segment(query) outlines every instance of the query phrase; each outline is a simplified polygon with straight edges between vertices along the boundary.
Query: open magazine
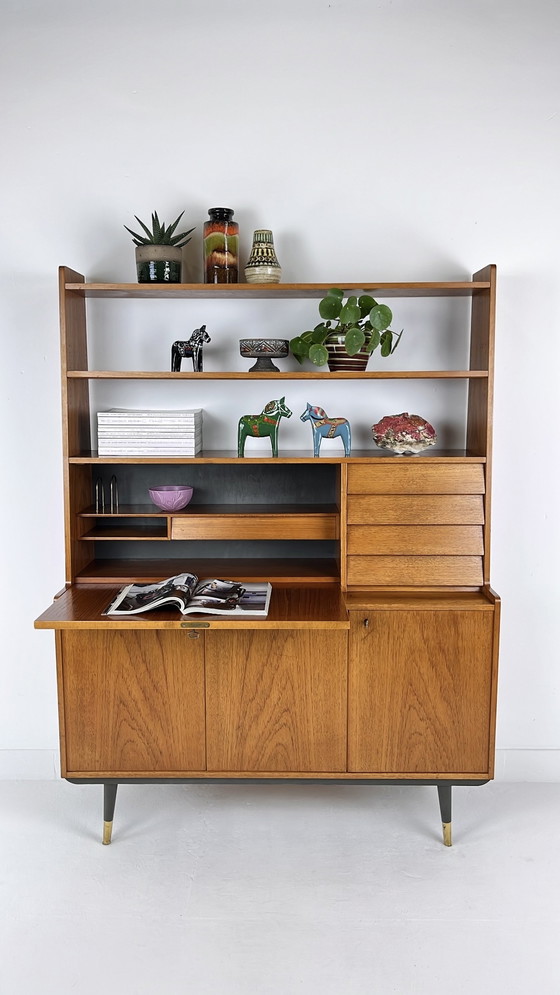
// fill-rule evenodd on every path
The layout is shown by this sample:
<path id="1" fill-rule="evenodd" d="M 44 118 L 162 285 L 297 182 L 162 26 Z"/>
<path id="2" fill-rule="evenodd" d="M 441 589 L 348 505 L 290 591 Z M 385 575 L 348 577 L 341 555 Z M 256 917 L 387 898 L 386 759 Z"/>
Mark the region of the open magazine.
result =
<path id="1" fill-rule="evenodd" d="M 157 583 L 130 584 L 121 589 L 116 597 L 103 614 L 108 615 L 128 615 L 140 613 L 159 607 L 177 606 L 182 615 L 192 613 L 242 615 L 267 617 L 271 593 L 271 584 L 266 582 L 242 584 L 234 581 L 214 579 L 200 581 L 196 575 L 189 573 L 182 573 Z"/>

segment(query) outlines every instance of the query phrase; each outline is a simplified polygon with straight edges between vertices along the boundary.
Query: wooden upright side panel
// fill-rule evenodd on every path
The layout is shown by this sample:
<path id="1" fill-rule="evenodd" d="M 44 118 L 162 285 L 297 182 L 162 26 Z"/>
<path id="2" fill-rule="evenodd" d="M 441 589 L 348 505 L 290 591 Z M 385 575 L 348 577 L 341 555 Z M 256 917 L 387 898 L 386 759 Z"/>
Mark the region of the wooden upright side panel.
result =
<path id="1" fill-rule="evenodd" d="M 233 632 L 215 630 L 206 633 L 207 741 L 208 771 L 275 772 L 346 771 L 347 632 L 313 630 L 267 632 L 246 630 Z"/>
<path id="2" fill-rule="evenodd" d="M 490 768 L 489 743 L 492 723 L 493 611 L 381 611 L 351 612 L 349 687 L 349 770 L 356 772 L 381 772 L 412 776 L 421 772 L 486 774 Z"/>
<path id="3" fill-rule="evenodd" d="M 474 280 L 490 281 L 490 289 L 474 293 L 472 306 L 470 369 L 488 369 L 488 380 L 469 380 L 467 428 L 466 443 L 469 451 L 486 457 L 485 530 L 484 544 L 485 548 L 483 563 L 484 582 L 488 584 L 490 580 L 490 531 L 491 509 L 492 445 L 492 428 L 496 286 L 496 267 L 492 265 L 473 275 Z"/>
<path id="4" fill-rule="evenodd" d="M 109 772 L 119 775 L 149 772 L 154 776 L 166 772 L 200 771 L 205 768 L 204 680 L 203 638 L 189 639 L 185 630 L 67 630 L 62 633 L 62 684 L 66 754 L 63 772 Z"/>
<path id="5" fill-rule="evenodd" d="M 68 463 L 68 458 L 91 450 L 88 381 L 67 379 L 68 370 L 88 370 L 85 298 L 81 294 L 66 291 L 66 282 L 84 282 L 83 275 L 61 266 L 59 272 L 60 329 L 61 333 L 61 374 L 64 472 L 65 533 L 66 553 L 66 581 L 71 584 L 79 572 L 91 560 L 91 554 L 77 541 L 78 535 L 75 515 L 91 500 L 91 472 L 87 469 L 74 472 Z"/>

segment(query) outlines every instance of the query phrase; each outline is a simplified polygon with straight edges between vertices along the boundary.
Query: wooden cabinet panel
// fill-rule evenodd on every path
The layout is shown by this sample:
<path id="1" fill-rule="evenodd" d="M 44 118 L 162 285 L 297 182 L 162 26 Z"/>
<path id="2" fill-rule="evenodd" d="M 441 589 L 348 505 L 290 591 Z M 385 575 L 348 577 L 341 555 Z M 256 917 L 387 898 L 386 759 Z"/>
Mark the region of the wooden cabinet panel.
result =
<path id="1" fill-rule="evenodd" d="M 162 630 L 83 630 L 64 630 L 61 635 L 64 734 L 67 772 L 112 772 L 120 774 L 146 772 L 156 776 L 161 772 L 200 770 L 205 768 L 204 680 L 203 638 L 190 639 L 187 632 Z"/>
<path id="2" fill-rule="evenodd" d="M 349 770 L 356 772 L 382 772 L 407 775 L 430 772 L 434 774 L 467 773 L 485 774 L 489 768 L 493 650 L 493 611 L 380 611 L 351 612 L 349 677 Z"/>
<path id="3" fill-rule="evenodd" d="M 348 468 L 348 494 L 480 494 L 484 493 L 484 467 L 482 463 L 448 465 L 423 463 L 409 464 L 397 464 L 392 460 L 386 464 L 379 466 L 350 464 Z"/>
<path id="4" fill-rule="evenodd" d="M 482 562 L 480 556 L 464 556 L 361 555 L 348 557 L 348 584 L 358 586 L 478 586 L 483 583 Z"/>
<path id="5" fill-rule="evenodd" d="M 208 770 L 271 772 L 346 771 L 347 681 L 347 632 L 309 630 L 268 632 L 252 630 L 237 631 L 214 631 L 206 633 L 207 745 Z"/>
<path id="6" fill-rule="evenodd" d="M 424 555 L 471 555 L 482 554 L 483 550 L 482 528 L 478 526 L 351 526 L 348 530 L 347 548 L 349 554 Z"/>
<path id="7" fill-rule="evenodd" d="M 334 539 L 338 537 L 339 531 L 338 515 L 334 513 L 314 514 L 256 514 L 246 513 L 223 515 L 193 515 L 175 516 L 171 519 L 171 539 L 179 539 L 286 539 Z"/>
<path id="8" fill-rule="evenodd" d="M 479 525 L 484 523 L 483 495 L 411 495 L 405 494 L 373 495 L 349 495 L 348 500 L 348 524 L 380 524 L 421 525 L 450 524 Z"/>

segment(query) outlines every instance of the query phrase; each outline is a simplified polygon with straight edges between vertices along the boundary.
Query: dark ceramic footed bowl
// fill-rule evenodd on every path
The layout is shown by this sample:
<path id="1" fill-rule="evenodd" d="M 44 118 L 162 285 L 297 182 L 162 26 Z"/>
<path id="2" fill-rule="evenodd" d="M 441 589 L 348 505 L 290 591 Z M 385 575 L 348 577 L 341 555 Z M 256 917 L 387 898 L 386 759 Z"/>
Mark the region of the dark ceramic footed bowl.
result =
<path id="1" fill-rule="evenodd" d="M 289 351 L 289 340 L 260 338 L 262 339 L 240 339 L 240 353 L 243 358 L 257 358 L 257 363 L 250 368 L 250 372 L 277 371 L 279 370 L 272 362 L 272 358 L 287 358 Z"/>

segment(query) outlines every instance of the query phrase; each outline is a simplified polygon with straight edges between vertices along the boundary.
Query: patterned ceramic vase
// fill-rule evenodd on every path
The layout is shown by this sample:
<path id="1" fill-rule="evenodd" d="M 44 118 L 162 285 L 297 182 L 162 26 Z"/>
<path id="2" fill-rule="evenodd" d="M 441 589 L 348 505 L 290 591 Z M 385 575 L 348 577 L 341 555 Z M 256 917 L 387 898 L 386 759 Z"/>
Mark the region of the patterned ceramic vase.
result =
<path id="1" fill-rule="evenodd" d="M 282 272 L 275 251 L 272 231 L 261 229 L 254 232 L 251 252 L 245 268 L 245 278 L 248 283 L 276 283 L 280 282 Z"/>
<path id="2" fill-rule="evenodd" d="M 214 208 L 209 210 L 209 221 L 205 222 L 203 232 L 203 239 L 205 282 L 214 284 L 229 283 L 237 283 L 239 271 L 239 227 L 237 223 L 232 221 L 234 211 L 228 208 Z"/>
<path id="3" fill-rule="evenodd" d="M 333 332 L 328 337 L 324 343 L 328 353 L 328 367 L 331 372 L 361 372 L 366 370 L 370 357 L 370 353 L 364 348 L 354 356 L 350 356 L 346 351 L 345 344 L 345 336 L 343 333 Z"/>

